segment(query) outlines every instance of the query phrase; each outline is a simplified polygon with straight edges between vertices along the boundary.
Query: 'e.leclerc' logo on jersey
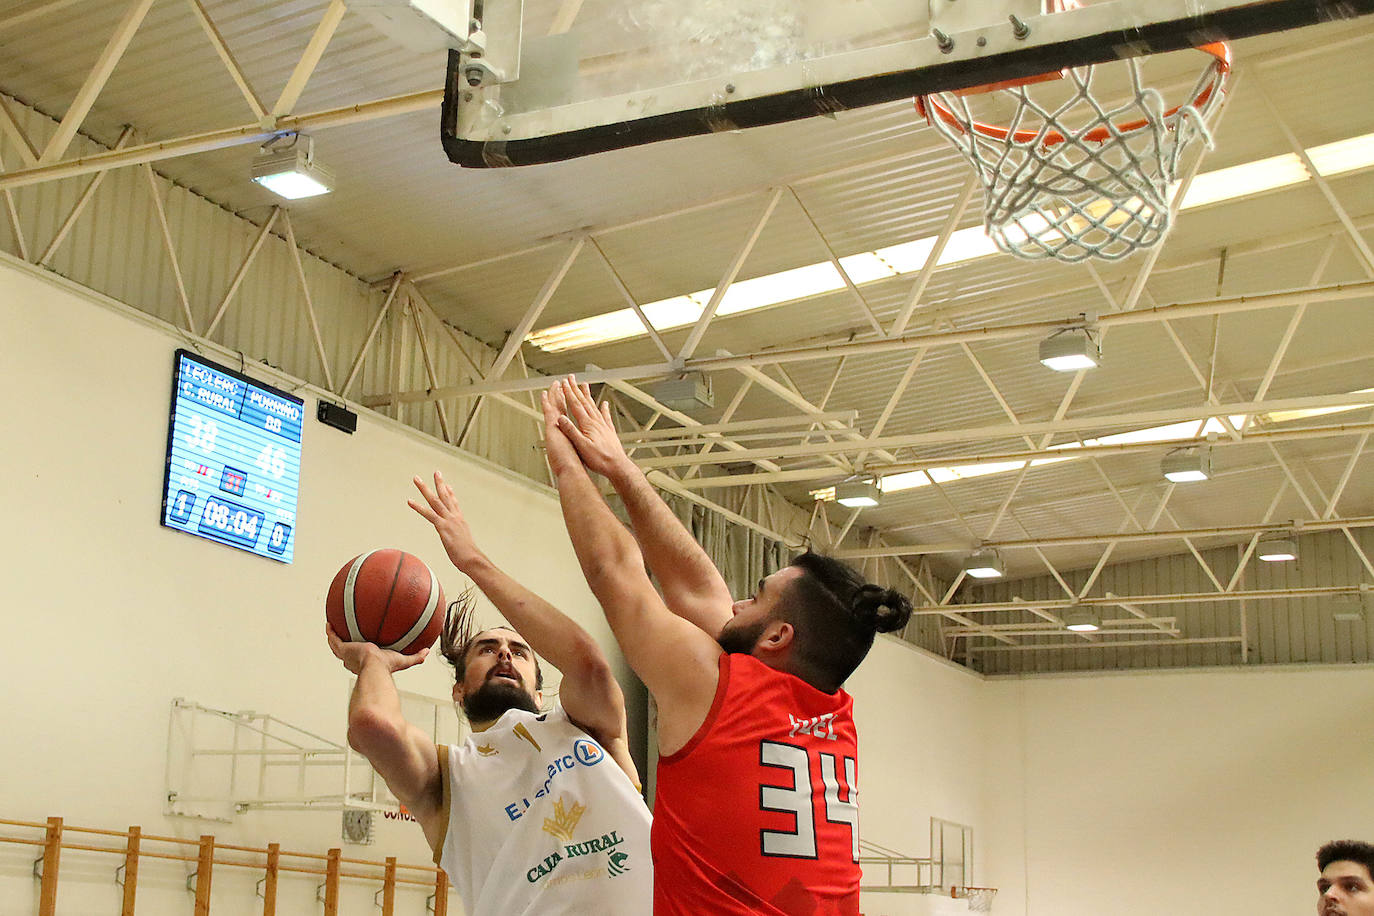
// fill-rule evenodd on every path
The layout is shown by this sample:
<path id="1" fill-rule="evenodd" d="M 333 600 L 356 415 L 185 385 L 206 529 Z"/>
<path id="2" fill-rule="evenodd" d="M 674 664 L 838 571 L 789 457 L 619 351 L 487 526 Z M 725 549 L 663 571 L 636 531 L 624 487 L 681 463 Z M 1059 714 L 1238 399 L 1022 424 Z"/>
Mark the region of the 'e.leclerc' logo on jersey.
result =
<path id="1" fill-rule="evenodd" d="M 589 767 L 600 763 L 606 756 L 605 751 L 594 741 L 586 739 L 578 739 L 573 742 L 572 753 L 553 756 L 547 764 L 547 778 L 536 788 L 531 796 L 522 797 L 503 806 L 503 810 L 512 822 L 517 820 L 539 800 L 550 796 L 563 774 L 570 772 L 580 766 Z M 532 743 L 536 743 L 526 729 L 523 737 Z M 524 728 L 523 723 L 516 726 L 517 735 Z"/>
<path id="2" fill-rule="evenodd" d="M 593 742 L 582 739 L 574 741 L 573 751 L 578 762 L 586 766 L 591 766 L 600 762 L 604 757 L 604 752 L 601 747 Z"/>

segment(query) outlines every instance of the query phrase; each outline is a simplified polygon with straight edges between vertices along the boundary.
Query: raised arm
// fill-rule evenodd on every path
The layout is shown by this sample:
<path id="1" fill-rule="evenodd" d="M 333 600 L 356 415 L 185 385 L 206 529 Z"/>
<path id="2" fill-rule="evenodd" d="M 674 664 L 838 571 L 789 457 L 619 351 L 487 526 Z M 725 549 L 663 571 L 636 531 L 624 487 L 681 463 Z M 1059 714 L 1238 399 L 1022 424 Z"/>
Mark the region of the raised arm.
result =
<path id="1" fill-rule="evenodd" d="M 472 580 L 534 651 L 563 673 L 558 696 L 569 718 L 601 743 L 637 786 L 641 784 L 628 747 L 624 695 L 600 646 L 578 623 L 501 570 L 477 547 L 453 491 L 436 470 L 432 489 L 417 476 L 413 479 L 423 499 L 407 502 L 412 508 L 434 526 L 452 563 Z"/>
<path id="2" fill-rule="evenodd" d="M 559 383 L 572 423 L 565 432 L 588 469 L 606 476 L 623 502 L 648 565 L 658 579 L 668 608 L 715 637 L 732 615 L 732 598 L 727 586 L 714 564 L 626 453 L 613 424 L 609 406 L 603 402 L 599 409 L 585 386 L 578 386 L 571 377 Z"/>
<path id="3" fill-rule="evenodd" d="M 327 638 L 332 651 L 357 678 L 350 700 L 348 734 L 349 745 L 366 757 L 396 797 L 419 822 L 432 848 L 443 834 L 441 803 L 441 775 L 437 749 L 431 737 L 405 720 L 392 674 L 424 662 L 429 649 L 408 657 L 366 642 L 344 642 L 326 626 Z"/>
<path id="4" fill-rule="evenodd" d="M 565 521 L 574 549 L 589 586 L 598 600 L 626 658 L 654 696 L 659 708 L 659 742 L 662 753 L 671 753 L 683 746 L 705 720 L 715 695 L 721 649 L 713 637 L 694 624 L 670 612 L 646 574 L 638 544 L 605 503 L 564 430 L 574 423 L 567 415 L 562 391 L 555 384 L 543 397 L 547 454 L 558 488 Z"/>

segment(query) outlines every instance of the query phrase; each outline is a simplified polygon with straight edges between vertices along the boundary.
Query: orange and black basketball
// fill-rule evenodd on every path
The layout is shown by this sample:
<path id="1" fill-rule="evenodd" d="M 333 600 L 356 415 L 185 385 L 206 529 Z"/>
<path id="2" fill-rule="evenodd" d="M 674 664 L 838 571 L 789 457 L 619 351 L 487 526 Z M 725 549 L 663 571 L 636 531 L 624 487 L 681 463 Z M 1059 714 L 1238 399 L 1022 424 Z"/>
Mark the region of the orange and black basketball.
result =
<path id="1" fill-rule="evenodd" d="M 342 567 L 331 583 L 326 600 L 327 621 L 333 632 L 345 641 L 366 641 L 403 654 L 415 654 L 432 645 L 442 629 L 445 605 L 442 590 L 434 574 L 423 561 L 408 553 L 394 549 L 378 549 L 355 557 Z"/>

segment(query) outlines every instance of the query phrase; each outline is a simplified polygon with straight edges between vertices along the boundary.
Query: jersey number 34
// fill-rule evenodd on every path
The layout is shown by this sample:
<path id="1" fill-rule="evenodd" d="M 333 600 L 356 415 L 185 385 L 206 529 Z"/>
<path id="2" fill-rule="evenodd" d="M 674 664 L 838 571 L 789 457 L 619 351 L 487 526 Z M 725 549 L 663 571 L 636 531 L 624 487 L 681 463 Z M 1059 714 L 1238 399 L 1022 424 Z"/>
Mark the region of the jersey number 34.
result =
<path id="1" fill-rule="evenodd" d="M 840 829 L 840 825 L 848 825 L 854 863 L 859 861 L 859 841 L 855 759 L 824 752 L 817 753 L 824 795 L 819 796 L 813 791 L 811 753 L 807 748 L 780 742 L 764 741 L 760 743 L 760 764 L 791 772 L 791 786 L 760 785 L 760 810 L 789 814 L 795 816 L 795 831 L 761 830 L 761 849 L 764 856 L 817 859 L 817 833 Z M 845 797 L 840 799 L 841 786 L 837 777 L 842 762 Z"/>

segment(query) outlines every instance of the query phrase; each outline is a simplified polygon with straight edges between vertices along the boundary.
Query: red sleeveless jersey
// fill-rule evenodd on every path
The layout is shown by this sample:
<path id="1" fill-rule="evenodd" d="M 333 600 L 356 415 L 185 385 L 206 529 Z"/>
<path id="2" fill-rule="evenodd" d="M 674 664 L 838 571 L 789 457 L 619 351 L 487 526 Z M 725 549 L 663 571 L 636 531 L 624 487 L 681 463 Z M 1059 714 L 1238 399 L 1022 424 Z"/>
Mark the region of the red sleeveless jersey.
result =
<path id="1" fill-rule="evenodd" d="M 717 692 L 705 722 L 680 752 L 659 759 L 651 840 L 655 870 L 654 913 L 658 916 L 721 916 L 727 914 L 778 916 L 856 916 L 859 905 L 857 743 L 850 696 L 842 690 L 826 695 L 795 676 L 772 669 L 750 655 L 721 654 Z"/>

